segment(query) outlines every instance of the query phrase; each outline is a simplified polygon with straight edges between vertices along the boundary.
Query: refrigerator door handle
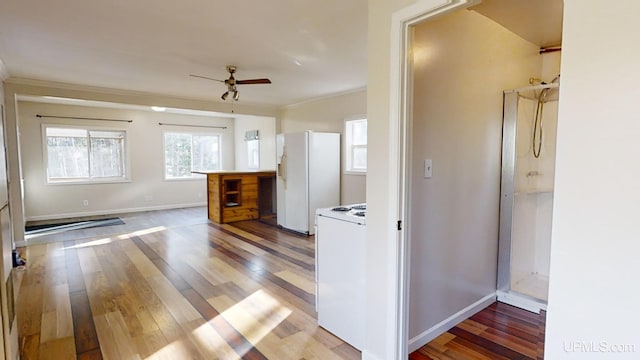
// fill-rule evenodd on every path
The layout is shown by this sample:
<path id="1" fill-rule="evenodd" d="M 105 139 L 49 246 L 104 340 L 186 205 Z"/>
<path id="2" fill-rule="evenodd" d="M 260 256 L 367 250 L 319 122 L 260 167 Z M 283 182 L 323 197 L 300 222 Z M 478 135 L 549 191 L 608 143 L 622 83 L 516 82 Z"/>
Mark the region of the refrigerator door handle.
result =
<path id="1" fill-rule="evenodd" d="M 281 157 L 280 162 L 278 165 L 278 174 L 282 179 L 285 183 L 286 181 L 286 170 L 287 172 L 286 165 L 287 156 L 286 153 L 286 148 L 283 148 L 283 153 Z"/>

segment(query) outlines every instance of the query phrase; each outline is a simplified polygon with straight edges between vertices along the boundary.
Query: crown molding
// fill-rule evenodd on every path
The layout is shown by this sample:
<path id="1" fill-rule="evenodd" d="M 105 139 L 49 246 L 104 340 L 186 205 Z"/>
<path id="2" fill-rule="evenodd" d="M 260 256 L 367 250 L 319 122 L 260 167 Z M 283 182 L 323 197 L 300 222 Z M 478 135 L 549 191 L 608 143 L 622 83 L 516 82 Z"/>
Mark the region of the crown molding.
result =
<path id="1" fill-rule="evenodd" d="M 55 96 L 88 100 L 103 101 L 137 105 L 162 106 L 173 108 L 184 108 L 194 110 L 214 111 L 222 113 L 267 116 L 275 116 L 279 107 L 270 105 L 245 103 L 240 104 L 229 102 L 211 101 L 211 99 L 197 98 L 188 98 L 170 95 L 93 86 L 26 78 L 12 77 L 4 81 L 15 91 L 16 95 Z"/>
<path id="2" fill-rule="evenodd" d="M 290 108 L 294 108 L 298 106 L 319 101 L 333 98 L 337 97 L 356 93 L 361 92 L 367 92 L 367 86 L 364 86 L 353 89 L 343 91 L 324 95 L 307 99 L 302 101 L 282 106 L 283 109 Z"/>

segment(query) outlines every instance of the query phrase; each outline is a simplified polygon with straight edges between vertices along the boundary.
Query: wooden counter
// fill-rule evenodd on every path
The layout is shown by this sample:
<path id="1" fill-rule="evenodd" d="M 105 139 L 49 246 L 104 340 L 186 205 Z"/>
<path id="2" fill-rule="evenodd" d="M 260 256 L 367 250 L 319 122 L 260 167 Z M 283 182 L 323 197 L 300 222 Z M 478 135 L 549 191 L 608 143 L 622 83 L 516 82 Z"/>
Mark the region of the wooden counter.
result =
<path id="1" fill-rule="evenodd" d="M 195 172 L 207 175 L 208 209 L 208 218 L 212 221 L 218 223 L 226 223 L 247 220 L 258 219 L 262 216 L 273 216 L 274 212 L 275 179 L 276 171 L 218 171 L 216 172 Z"/>

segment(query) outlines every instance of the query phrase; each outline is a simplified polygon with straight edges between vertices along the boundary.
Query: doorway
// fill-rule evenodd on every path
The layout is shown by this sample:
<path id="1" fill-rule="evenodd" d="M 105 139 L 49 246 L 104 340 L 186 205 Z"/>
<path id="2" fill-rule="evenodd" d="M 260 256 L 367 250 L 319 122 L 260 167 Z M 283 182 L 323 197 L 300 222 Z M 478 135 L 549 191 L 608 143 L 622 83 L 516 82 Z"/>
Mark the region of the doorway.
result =
<path id="1" fill-rule="evenodd" d="M 490 10 L 461 10 L 467 3 L 458 3 L 438 13 L 439 17 L 428 22 L 435 14 L 429 11 L 414 15 L 402 24 L 405 34 L 400 59 L 400 104 L 391 104 L 398 107 L 400 136 L 398 140 L 402 163 L 399 178 L 406 179 L 401 185 L 399 208 L 407 218 L 407 228 L 401 236 L 400 266 L 401 276 L 400 313 L 409 350 L 417 348 L 495 299 L 498 243 L 502 129 L 502 90 L 525 85 L 530 77 L 541 77 L 548 72 L 548 62 L 542 60 L 539 45 L 507 29 L 489 16 Z M 490 31 L 502 31 L 503 34 L 473 41 L 469 38 L 458 43 L 446 39 L 451 34 L 473 35 L 473 28 L 481 23 Z M 420 34 L 423 26 L 429 28 L 443 21 L 456 21 L 461 31 L 453 31 L 450 23 L 442 27 L 444 32 Z M 433 67 L 434 61 L 451 68 Z M 485 53 L 481 60 L 472 52 Z M 492 6 L 499 1 L 487 1 Z"/>

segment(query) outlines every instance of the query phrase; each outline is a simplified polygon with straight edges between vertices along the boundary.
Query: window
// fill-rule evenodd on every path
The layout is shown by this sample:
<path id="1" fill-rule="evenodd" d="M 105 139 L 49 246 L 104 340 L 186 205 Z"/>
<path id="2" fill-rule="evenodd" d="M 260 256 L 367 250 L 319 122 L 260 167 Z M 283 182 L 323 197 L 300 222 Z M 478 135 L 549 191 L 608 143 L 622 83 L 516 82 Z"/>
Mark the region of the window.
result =
<path id="1" fill-rule="evenodd" d="M 359 173 L 366 173 L 367 167 L 367 118 L 361 117 L 345 120 L 345 136 L 346 172 Z"/>
<path id="2" fill-rule="evenodd" d="M 220 135 L 164 132 L 164 139 L 165 167 L 165 179 L 188 179 L 193 177 L 192 171 L 212 171 L 221 169 L 220 152 Z"/>
<path id="3" fill-rule="evenodd" d="M 247 148 L 247 167 L 250 169 L 260 169 L 260 163 L 259 140 L 246 140 Z"/>
<path id="4" fill-rule="evenodd" d="M 100 130 L 72 127 L 61 127 L 45 126 L 45 146 L 47 165 L 47 183 L 90 182 L 117 181 L 126 179 L 125 152 L 126 131 L 122 130 Z"/>

